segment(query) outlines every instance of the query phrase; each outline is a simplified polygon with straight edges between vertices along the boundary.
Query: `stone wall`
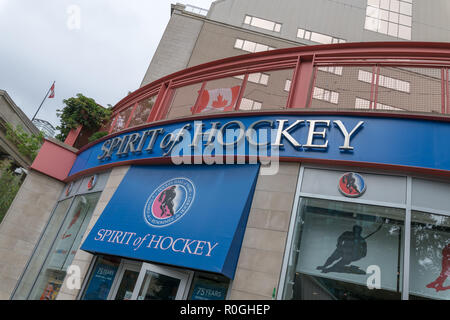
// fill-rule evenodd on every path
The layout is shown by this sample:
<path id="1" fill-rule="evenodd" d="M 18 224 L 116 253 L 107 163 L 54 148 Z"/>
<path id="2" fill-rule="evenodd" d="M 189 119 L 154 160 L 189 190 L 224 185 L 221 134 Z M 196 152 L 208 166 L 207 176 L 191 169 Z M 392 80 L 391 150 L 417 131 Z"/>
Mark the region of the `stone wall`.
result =
<path id="1" fill-rule="evenodd" d="M 17 283 L 49 218 L 51 213 L 55 206 L 64 186 L 62 182 L 56 180 L 32 170 L 30 170 L 17 195 L 10 207 L 0 226 L 0 300 L 9 299 Z"/>
<path id="2" fill-rule="evenodd" d="M 231 287 L 230 300 L 244 300 L 271 299 L 274 289 L 278 287 L 289 226 L 297 184 L 300 165 L 299 163 L 281 163 L 277 175 L 269 176 L 259 175 L 251 208 L 234 280 Z"/>

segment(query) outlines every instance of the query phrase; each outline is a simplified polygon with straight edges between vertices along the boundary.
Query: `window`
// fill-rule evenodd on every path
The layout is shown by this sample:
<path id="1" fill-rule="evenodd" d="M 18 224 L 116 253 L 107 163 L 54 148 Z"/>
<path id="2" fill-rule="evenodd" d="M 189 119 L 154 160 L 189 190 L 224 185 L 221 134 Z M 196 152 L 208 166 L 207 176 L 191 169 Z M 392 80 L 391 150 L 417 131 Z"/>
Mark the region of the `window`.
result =
<path id="1" fill-rule="evenodd" d="M 115 277 L 118 271 L 120 263 L 120 258 L 111 256 L 98 255 L 96 259 L 88 280 L 86 287 L 83 294 L 81 298 L 83 300 L 106 300 L 111 288 Z"/>
<path id="2" fill-rule="evenodd" d="M 250 25 L 259 28 L 267 30 L 276 32 L 280 32 L 281 30 L 281 24 L 268 20 L 246 15 L 244 19 L 244 24 Z"/>
<path id="3" fill-rule="evenodd" d="M 338 38 L 323 34 L 316 32 L 310 31 L 303 29 L 299 28 L 297 32 L 297 38 L 299 38 L 319 43 L 326 44 L 344 43 L 347 42 L 343 39 Z"/>
<path id="4" fill-rule="evenodd" d="M 318 67 L 318 70 L 325 72 L 326 72 L 334 74 L 341 76 L 342 75 L 343 67 L 333 66 L 326 66 L 322 67 Z"/>
<path id="5" fill-rule="evenodd" d="M 20 280 L 18 287 L 14 293 L 13 298 L 15 300 L 23 300 L 27 299 L 34 281 L 37 278 L 40 266 L 44 263 L 45 258 L 49 250 L 53 240 L 56 236 L 65 216 L 65 214 L 70 205 L 72 198 L 59 201 L 51 217 L 35 251 L 27 267 L 23 277 Z"/>
<path id="6" fill-rule="evenodd" d="M 368 0 L 366 12 L 365 29 L 368 30 L 384 34 L 394 37 L 409 40 L 411 40 L 412 16 L 412 0 Z"/>
<path id="7" fill-rule="evenodd" d="M 268 74 L 260 73 L 251 73 L 253 74 L 249 74 L 248 81 L 254 83 L 258 84 L 267 85 L 268 84 L 269 76 Z M 234 77 L 242 80 L 244 79 L 244 75 L 237 75 L 239 76 L 236 76 Z"/>
<path id="8" fill-rule="evenodd" d="M 371 72 L 366 71 L 362 70 L 359 70 L 358 75 L 358 80 L 364 82 L 368 83 L 372 83 L 373 77 L 373 73 Z"/>
<path id="9" fill-rule="evenodd" d="M 282 299 L 291 300 L 327 300 L 382 299 L 400 299 L 401 275 L 403 248 L 402 236 L 404 232 L 404 209 L 394 208 L 328 200 L 324 199 L 301 198 L 296 220 L 286 280 Z M 374 266 L 383 272 L 380 278 L 380 289 L 372 290 L 367 287 L 369 274 Z"/>
<path id="10" fill-rule="evenodd" d="M 250 99 L 244 98 L 242 98 L 239 110 L 251 111 L 252 110 L 260 110 L 262 106 L 262 103 Z"/>
<path id="11" fill-rule="evenodd" d="M 371 102 L 369 100 L 358 98 L 356 98 L 355 105 L 355 109 L 360 109 L 369 110 L 370 108 Z"/>
<path id="12" fill-rule="evenodd" d="M 313 98 L 316 99 L 326 101 L 334 104 L 338 104 L 339 97 L 339 93 L 325 89 L 317 87 L 315 87 L 314 90 L 313 94 Z"/>
<path id="13" fill-rule="evenodd" d="M 450 216 L 431 214 L 417 211 L 413 211 L 411 216 L 412 224 L 411 222 L 410 275 L 410 299 L 422 299 L 426 298 L 437 299 L 450 299 L 450 281 L 449 277 L 450 267 Z"/>
<path id="14" fill-rule="evenodd" d="M 234 48 L 243 50 L 252 53 L 265 51 L 274 50 L 275 48 L 262 44 L 247 40 L 237 39 L 236 39 L 235 43 Z"/>
<path id="15" fill-rule="evenodd" d="M 274 109 L 282 109 L 286 108 L 289 94 L 285 89 L 285 79 L 292 79 L 294 68 L 291 69 L 274 70 L 266 71 L 261 77 L 259 82 L 266 82 L 265 74 L 270 81 L 267 80 L 267 85 L 266 83 L 262 89 L 260 85 L 252 83 L 250 79 L 254 77 L 249 75 L 249 80 L 242 96 L 244 98 L 240 110 L 256 110 L 263 109 L 261 110 Z M 255 81 L 258 79 L 258 75 L 255 75 Z"/>
<path id="16" fill-rule="evenodd" d="M 292 81 L 288 79 L 285 81 L 285 85 L 284 90 L 285 91 L 289 92 L 291 87 L 291 83 Z"/>
<path id="17" fill-rule="evenodd" d="M 66 274 L 68 268 L 71 264 L 76 252 L 81 244 L 82 238 L 86 230 L 100 195 L 99 191 L 91 194 L 79 195 L 74 198 L 70 198 L 59 202 L 28 265 L 16 291 L 15 291 L 13 299 L 44 300 L 54 300 L 58 294 Z"/>
<path id="18" fill-rule="evenodd" d="M 185 7 L 185 11 L 197 14 L 204 16 L 206 16 L 208 13 L 208 11 L 209 10 L 198 7 L 192 5 L 186 4 Z"/>
<path id="19" fill-rule="evenodd" d="M 290 300 L 358 300 L 427 299 L 450 300 L 450 200 L 448 196 L 450 189 L 448 181 L 425 180 L 420 178 L 363 173 L 365 181 L 358 181 L 358 177 L 339 171 L 311 168 L 304 166 L 293 212 L 292 229 L 288 237 L 287 256 L 285 260 L 279 298 Z M 338 183 L 342 187 L 351 180 L 352 190 L 365 190 L 365 186 L 370 187 L 359 199 L 343 197 L 337 189 Z"/>
<path id="20" fill-rule="evenodd" d="M 365 109 L 369 110 L 370 108 L 371 102 L 368 100 L 360 98 L 356 98 L 355 103 L 355 109 Z M 379 110 L 399 111 L 403 111 L 402 109 L 379 103 L 377 103 L 376 109 Z"/>
<path id="21" fill-rule="evenodd" d="M 410 92 L 410 84 L 409 82 L 393 78 L 382 75 L 379 75 L 378 82 L 379 86 L 398 91 L 408 93 Z M 359 70 L 358 76 L 358 80 L 368 83 L 372 83 L 373 73 L 371 72 L 366 71 L 362 70 Z"/>
<path id="22" fill-rule="evenodd" d="M 225 300 L 227 295 L 229 284 L 229 279 L 225 278 L 224 276 L 215 274 L 200 272 L 196 272 L 194 276 L 188 296 L 188 300 Z"/>

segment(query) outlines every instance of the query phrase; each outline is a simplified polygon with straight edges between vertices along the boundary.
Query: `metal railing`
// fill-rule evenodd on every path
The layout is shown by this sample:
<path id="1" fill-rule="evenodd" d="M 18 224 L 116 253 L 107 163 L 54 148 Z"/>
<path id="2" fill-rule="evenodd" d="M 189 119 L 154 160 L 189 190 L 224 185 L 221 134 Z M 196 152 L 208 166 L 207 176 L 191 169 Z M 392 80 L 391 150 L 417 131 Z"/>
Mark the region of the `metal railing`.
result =
<path id="1" fill-rule="evenodd" d="M 203 8 L 188 4 L 186 4 L 184 10 L 188 12 L 194 13 L 200 15 L 205 16 L 207 15 L 209 10 Z"/>
<path id="2" fill-rule="evenodd" d="M 122 100 L 114 107 L 112 121 L 103 128 L 111 134 L 136 126 L 151 122 L 215 113 L 273 111 L 285 110 L 310 111 L 318 110 L 368 112 L 429 114 L 443 116 L 450 115 L 449 69 L 450 65 L 450 44 L 443 43 L 395 42 L 353 43 L 297 47 L 237 56 L 211 62 L 176 72 L 137 90 Z"/>

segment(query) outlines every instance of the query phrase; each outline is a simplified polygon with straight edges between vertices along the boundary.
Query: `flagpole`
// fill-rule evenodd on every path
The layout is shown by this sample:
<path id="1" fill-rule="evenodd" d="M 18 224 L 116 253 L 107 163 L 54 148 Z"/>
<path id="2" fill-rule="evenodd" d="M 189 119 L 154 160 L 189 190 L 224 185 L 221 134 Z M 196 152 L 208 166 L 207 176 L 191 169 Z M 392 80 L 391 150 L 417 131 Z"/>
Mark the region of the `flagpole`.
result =
<path id="1" fill-rule="evenodd" d="M 32 121 L 34 120 L 37 114 L 42 106 L 44 102 L 48 96 L 52 88 L 55 83 L 55 80 L 45 96 L 43 100 L 38 108 L 36 112 L 31 120 Z"/>

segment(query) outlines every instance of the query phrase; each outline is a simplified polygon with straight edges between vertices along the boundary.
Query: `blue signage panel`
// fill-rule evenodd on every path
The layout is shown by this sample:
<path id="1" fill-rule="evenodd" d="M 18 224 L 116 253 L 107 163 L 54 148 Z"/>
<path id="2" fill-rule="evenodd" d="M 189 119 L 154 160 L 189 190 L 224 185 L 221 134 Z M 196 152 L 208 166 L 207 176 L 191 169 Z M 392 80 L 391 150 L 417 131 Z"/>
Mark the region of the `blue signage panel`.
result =
<path id="1" fill-rule="evenodd" d="M 112 284 L 118 269 L 118 265 L 112 264 L 107 261 L 101 260 L 103 261 L 97 262 L 92 272 L 92 276 L 90 280 L 87 288 L 84 295 L 83 300 L 106 300 L 110 290 L 111 290 Z"/>
<path id="2" fill-rule="evenodd" d="M 350 161 L 415 167 L 427 169 L 450 170 L 450 124 L 446 122 L 400 118 L 348 116 L 332 115 L 285 115 L 244 116 L 233 118 L 206 119 L 199 121 L 187 121 L 143 129 L 122 134 L 94 145 L 90 148 L 80 153 L 71 170 L 69 176 L 85 170 L 108 164 L 131 160 L 142 160 L 169 157 L 180 155 L 201 155 L 205 160 L 208 155 L 230 154 L 230 150 L 236 155 L 260 155 L 271 155 L 277 147 L 279 157 Z M 268 143 L 261 143 L 256 152 L 254 145 L 265 137 Z M 227 150 L 219 151 L 219 145 Z"/>
<path id="3" fill-rule="evenodd" d="M 206 283 L 199 282 L 194 286 L 192 294 L 190 298 L 190 300 L 225 300 L 226 296 L 227 288 L 213 285 Z"/>
<path id="4" fill-rule="evenodd" d="M 112 255 L 220 273 L 233 279 L 260 165 L 238 165 L 182 166 L 132 166 L 129 170 L 80 249 L 87 251 Z"/>

